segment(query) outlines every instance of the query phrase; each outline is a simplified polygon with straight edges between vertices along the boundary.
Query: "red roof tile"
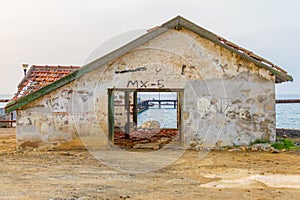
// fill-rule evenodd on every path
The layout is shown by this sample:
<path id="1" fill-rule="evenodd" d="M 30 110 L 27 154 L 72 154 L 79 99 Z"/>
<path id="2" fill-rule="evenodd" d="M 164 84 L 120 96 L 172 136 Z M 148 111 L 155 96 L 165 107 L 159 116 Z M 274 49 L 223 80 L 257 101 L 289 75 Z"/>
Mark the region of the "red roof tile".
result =
<path id="1" fill-rule="evenodd" d="M 29 94 L 40 89 L 41 88 L 62 78 L 67 75 L 79 69 L 81 67 L 77 66 L 50 66 L 44 65 L 46 66 L 33 65 L 28 71 L 26 75 L 19 84 L 18 86 L 18 90 L 14 97 L 13 96 L 12 100 L 16 100 Z"/>

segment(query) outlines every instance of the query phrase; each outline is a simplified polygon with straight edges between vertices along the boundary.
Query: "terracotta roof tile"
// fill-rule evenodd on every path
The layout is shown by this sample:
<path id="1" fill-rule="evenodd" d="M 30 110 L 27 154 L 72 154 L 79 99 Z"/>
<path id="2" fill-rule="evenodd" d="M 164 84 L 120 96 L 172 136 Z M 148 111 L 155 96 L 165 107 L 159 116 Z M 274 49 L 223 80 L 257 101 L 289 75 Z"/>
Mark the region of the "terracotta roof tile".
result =
<path id="1" fill-rule="evenodd" d="M 14 97 L 13 96 L 12 100 L 16 100 L 38 90 L 43 87 L 58 80 L 67 75 L 79 69 L 81 67 L 77 66 L 50 66 L 46 65 L 44 66 L 37 65 L 33 65 L 28 71 L 26 75 L 19 84 L 18 86 L 18 90 Z"/>

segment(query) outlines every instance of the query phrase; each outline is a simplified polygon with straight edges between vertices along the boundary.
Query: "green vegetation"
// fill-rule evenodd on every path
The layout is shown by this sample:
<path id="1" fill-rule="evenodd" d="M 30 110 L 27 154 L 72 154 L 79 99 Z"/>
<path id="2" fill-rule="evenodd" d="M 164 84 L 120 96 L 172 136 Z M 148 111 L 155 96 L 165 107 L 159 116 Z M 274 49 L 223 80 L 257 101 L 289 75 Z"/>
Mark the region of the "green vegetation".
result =
<path id="1" fill-rule="evenodd" d="M 259 144 L 271 143 L 270 142 L 269 140 L 260 139 L 256 139 L 253 143 L 252 141 L 250 145 Z"/>
<path id="2" fill-rule="evenodd" d="M 283 150 L 284 149 L 289 150 L 296 149 L 300 149 L 300 146 L 295 146 L 293 141 L 286 139 L 283 139 L 279 140 L 279 141 L 272 144 L 272 148 L 273 147 L 279 150 Z"/>

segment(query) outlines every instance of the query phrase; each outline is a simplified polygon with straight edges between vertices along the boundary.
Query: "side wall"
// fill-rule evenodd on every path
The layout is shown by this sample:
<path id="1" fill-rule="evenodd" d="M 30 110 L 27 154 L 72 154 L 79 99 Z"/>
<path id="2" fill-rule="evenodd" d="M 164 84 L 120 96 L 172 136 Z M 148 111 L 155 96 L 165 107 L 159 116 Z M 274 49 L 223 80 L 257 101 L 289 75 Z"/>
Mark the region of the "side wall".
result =
<path id="1" fill-rule="evenodd" d="M 184 99 L 183 112 L 184 116 L 183 128 L 186 146 L 195 145 L 199 148 L 216 144 L 220 146 L 247 144 L 259 138 L 275 141 L 275 77 L 265 69 L 260 68 L 236 55 L 210 42 L 185 29 L 178 31 L 171 30 L 148 42 L 143 45 L 69 84 L 62 87 L 39 99 L 32 102 L 18 110 L 17 131 L 17 142 L 20 147 L 35 146 L 54 148 L 74 148 L 82 146 L 77 137 L 89 148 L 97 148 L 107 144 L 108 124 L 108 111 L 107 88 L 113 88 L 172 89 L 184 89 Z"/>

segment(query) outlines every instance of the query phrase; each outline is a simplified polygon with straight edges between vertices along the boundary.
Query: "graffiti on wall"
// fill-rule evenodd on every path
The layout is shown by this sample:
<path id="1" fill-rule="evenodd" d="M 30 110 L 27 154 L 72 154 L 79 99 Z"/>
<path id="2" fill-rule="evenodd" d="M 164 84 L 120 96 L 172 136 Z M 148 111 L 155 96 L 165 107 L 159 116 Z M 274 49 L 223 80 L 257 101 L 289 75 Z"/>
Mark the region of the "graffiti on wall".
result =
<path id="1" fill-rule="evenodd" d="M 133 80 L 135 81 L 129 80 L 127 83 L 127 88 L 163 88 L 165 87 L 163 83 L 164 80 L 160 79 L 157 79 L 159 80 L 153 82 L 147 81 L 143 81 Z"/>
<path id="2" fill-rule="evenodd" d="M 75 94 L 82 103 L 86 103 L 90 97 L 91 98 L 93 96 L 93 92 L 92 91 L 80 90 L 77 91 L 72 89 L 67 89 L 63 90 L 56 96 L 52 98 L 48 98 L 46 101 L 46 105 L 51 111 L 52 112 L 67 112 L 67 110 L 66 109 L 68 104 L 71 103 L 72 95 Z"/>

